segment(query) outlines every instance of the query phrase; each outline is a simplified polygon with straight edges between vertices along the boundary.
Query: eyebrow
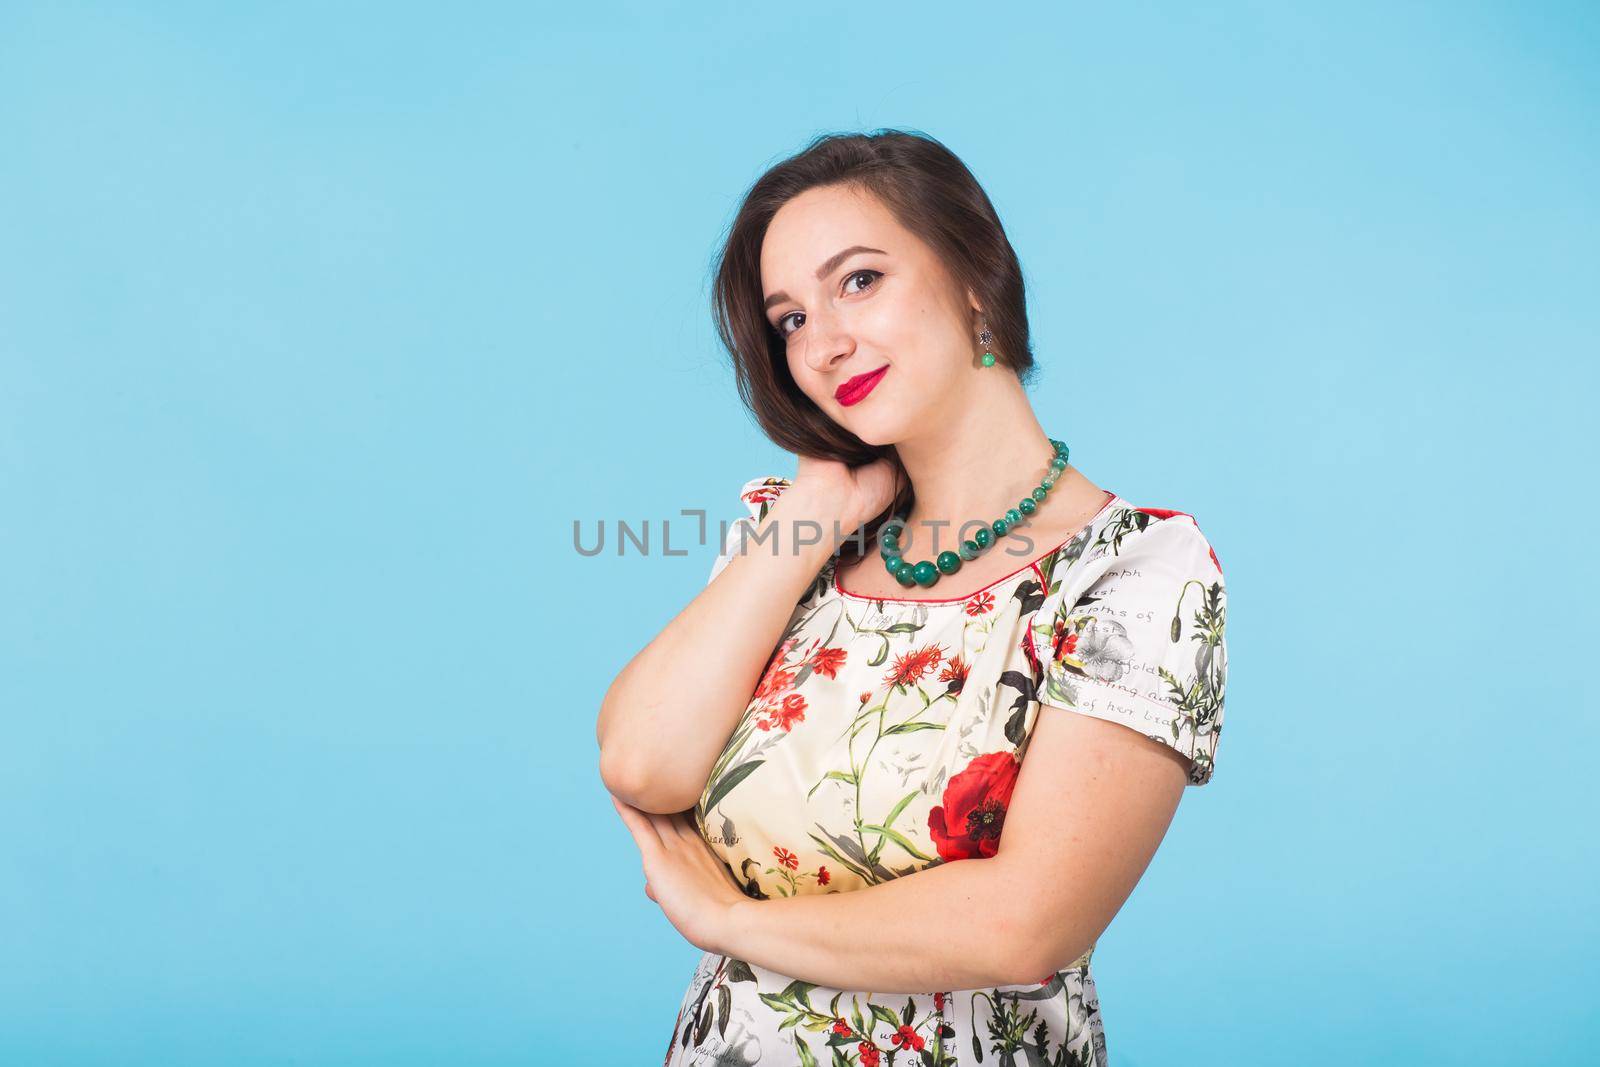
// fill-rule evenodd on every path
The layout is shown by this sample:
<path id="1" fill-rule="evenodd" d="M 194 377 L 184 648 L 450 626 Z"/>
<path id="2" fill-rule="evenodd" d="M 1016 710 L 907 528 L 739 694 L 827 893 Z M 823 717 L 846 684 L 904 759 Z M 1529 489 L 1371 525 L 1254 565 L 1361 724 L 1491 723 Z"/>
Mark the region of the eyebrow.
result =
<path id="1" fill-rule="evenodd" d="M 814 273 L 819 282 L 850 256 L 860 253 L 886 254 L 882 250 L 861 245 L 854 245 L 830 256 Z M 785 291 L 778 291 L 768 296 L 765 300 L 763 310 L 769 310 L 773 305 L 791 299 Z"/>

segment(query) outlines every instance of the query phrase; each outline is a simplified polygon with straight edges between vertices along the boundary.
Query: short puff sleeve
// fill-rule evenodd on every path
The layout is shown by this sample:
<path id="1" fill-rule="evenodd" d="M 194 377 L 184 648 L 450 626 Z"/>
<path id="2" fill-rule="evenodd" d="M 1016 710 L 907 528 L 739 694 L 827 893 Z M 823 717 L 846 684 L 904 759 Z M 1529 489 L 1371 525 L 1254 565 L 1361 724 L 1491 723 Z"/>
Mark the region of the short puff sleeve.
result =
<path id="1" fill-rule="evenodd" d="M 762 476 L 747 481 L 740 490 L 740 498 L 747 512 L 727 525 L 718 555 L 714 561 L 707 582 L 708 586 L 739 551 L 742 538 L 753 536 L 773 503 L 792 483 L 790 479 L 777 476 Z"/>
<path id="2" fill-rule="evenodd" d="M 1223 720 L 1226 673 L 1226 591 L 1220 563 L 1192 516 L 1163 509 L 1133 509 L 1134 525 L 1109 528 L 1056 589 L 1048 591 L 1027 632 L 1042 676 L 1037 695 L 1040 703 L 1120 723 L 1189 757 L 1189 785 L 1204 785 L 1211 779 Z"/>

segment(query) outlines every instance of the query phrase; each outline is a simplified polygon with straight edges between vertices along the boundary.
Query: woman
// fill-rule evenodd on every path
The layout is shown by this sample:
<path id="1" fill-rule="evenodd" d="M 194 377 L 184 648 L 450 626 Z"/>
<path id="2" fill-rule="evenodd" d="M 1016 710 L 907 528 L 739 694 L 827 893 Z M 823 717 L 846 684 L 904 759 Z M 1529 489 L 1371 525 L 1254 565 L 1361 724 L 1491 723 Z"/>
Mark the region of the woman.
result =
<path id="1" fill-rule="evenodd" d="M 682 1000 L 667 1064 L 1106 1063 L 1091 949 L 1150 861 L 1186 787 L 1210 780 L 1223 715 L 1225 591 L 1218 559 L 1190 514 L 1133 504 L 1085 477 L 1036 416 L 1023 388 L 1032 368 L 1020 267 L 990 202 L 969 172 L 942 144 L 919 134 L 887 132 L 824 137 L 762 176 L 745 199 L 720 261 L 715 308 L 742 395 L 771 439 L 799 457 L 794 478 L 754 477 L 742 493 L 751 514 L 729 531 L 706 588 L 614 679 L 600 711 L 601 774 L 641 852 L 648 896 L 704 955 Z M 1084 397 L 1104 395 L 1104 381 L 1085 378 Z"/>

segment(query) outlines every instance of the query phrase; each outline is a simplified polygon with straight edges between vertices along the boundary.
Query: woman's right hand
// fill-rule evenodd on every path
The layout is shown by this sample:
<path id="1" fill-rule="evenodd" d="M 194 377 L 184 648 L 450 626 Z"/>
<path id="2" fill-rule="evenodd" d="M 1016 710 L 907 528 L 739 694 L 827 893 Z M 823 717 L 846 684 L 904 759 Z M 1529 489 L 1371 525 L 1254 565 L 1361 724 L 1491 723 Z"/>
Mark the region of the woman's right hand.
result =
<path id="1" fill-rule="evenodd" d="M 790 491 L 812 501 L 838 520 L 846 534 L 878 515 L 892 502 L 895 492 L 895 468 L 889 459 L 879 459 L 858 467 L 852 467 L 840 461 L 800 454 L 797 465 L 797 473 Z"/>

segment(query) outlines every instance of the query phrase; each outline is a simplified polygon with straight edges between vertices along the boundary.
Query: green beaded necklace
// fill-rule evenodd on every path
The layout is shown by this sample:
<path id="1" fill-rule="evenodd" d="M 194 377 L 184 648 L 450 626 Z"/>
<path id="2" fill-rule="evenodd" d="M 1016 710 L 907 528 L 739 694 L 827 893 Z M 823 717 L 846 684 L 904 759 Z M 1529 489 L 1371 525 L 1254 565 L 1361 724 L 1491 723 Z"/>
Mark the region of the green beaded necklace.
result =
<path id="1" fill-rule="evenodd" d="M 1069 448 L 1062 440 L 1050 439 L 1054 449 L 1050 464 L 1050 471 L 1037 487 L 993 523 L 977 531 L 973 538 L 962 542 L 958 551 L 944 551 L 933 561 L 925 560 L 913 563 L 902 558 L 898 538 L 905 525 L 904 516 L 893 516 L 880 530 L 880 554 L 883 558 L 886 570 L 904 587 L 915 585 L 925 588 L 933 587 L 942 576 L 955 574 L 966 561 L 971 561 L 1022 521 L 1022 516 L 1033 514 L 1053 487 L 1058 477 L 1068 464 Z"/>

